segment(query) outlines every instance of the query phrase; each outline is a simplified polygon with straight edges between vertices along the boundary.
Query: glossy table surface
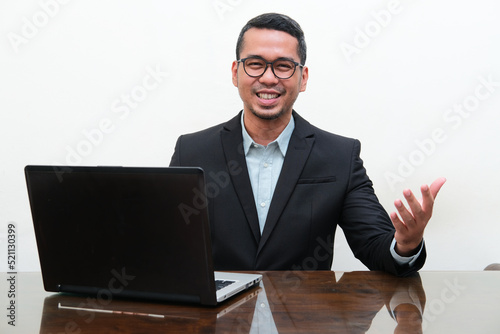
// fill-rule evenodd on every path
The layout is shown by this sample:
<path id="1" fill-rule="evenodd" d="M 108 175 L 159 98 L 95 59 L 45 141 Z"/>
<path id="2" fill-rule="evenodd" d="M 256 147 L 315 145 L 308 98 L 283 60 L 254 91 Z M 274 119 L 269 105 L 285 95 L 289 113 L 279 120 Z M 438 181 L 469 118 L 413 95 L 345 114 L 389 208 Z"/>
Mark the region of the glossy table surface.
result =
<path id="1" fill-rule="evenodd" d="M 238 333 L 500 333 L 500 271 L 468 272 L 421 272 L 418 276 L 407 278 L 398 278 L 380 272 L 263 272 L 263 280 L 259 286 L 243 293 L 216 307 L 128 300 L 109 300 L 44 292 L 40 273 L 0 273 L 0 300 L 3 312 L 0 325 L 0 333 Z"/>

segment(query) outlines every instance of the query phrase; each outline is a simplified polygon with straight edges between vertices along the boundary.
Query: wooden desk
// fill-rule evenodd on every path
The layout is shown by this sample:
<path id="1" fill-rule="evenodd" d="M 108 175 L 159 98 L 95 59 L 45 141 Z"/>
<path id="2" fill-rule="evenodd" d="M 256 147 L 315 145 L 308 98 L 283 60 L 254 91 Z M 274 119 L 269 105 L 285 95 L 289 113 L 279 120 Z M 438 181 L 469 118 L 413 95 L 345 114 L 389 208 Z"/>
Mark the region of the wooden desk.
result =
<path id="1" fill-rule="evenodd" d="M 265 272 L 261 286 L 244 293 L 217 307 L 205 307 L 124 300 L 102 300 L 86 297 L 51 294 L 43 291 L 40 273 L 20 273 L 16 275 L 15 298 L 9 298 L 9 273 L 0 273 L 0 300 L 2 307 L 0 333 L 151 333 L 155 332 L 178 333 L 248 333 L 254 331 L 258 333 L 415 333 L 500 333 L 500 272 L 422 272 L 419 276 L 410 278 L 398 278 L 379 272 L 327 272 Z M 9 304 L 13 299 L 15 303 L 15 327 L 8 325 Z"/>

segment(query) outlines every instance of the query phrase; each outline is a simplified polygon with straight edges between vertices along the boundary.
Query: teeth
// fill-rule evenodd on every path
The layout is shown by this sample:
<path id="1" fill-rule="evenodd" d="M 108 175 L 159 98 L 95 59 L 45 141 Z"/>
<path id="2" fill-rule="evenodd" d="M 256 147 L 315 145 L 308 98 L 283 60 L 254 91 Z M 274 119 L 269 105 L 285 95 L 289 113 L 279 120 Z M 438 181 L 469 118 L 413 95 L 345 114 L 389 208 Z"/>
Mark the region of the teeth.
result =
<path id="1" fill-rule="evenodd" d="M 261 93 L 259 94 L 258 94 L 260 98 L 265 99 L 274 99 L 278 97 L 280 95 L 278 94 L 273 94 Z"/>

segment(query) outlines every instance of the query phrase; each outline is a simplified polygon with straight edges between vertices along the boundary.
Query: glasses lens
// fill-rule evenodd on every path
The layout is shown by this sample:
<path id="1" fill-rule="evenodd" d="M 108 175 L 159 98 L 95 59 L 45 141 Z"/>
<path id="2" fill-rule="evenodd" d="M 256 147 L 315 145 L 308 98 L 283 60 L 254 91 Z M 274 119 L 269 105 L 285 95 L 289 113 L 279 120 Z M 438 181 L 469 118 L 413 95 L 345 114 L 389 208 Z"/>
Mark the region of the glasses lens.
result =
<path id="1" fill-rule="evenodd" d="M 260 76 L 264 73 L 266 67 L 266 63 L 264 60 L 257 58 L 249 58 L 245 60 L 244 64 L 244 68 L 248 75 L 251 76 L 255 77 Z"/>
<path id="2" fill-rule="evenodd" d="M 294 73 L 295 69 L 295 65 L 292 61 L 286 60 L 278 60 L 274 62 L 273 67 L 275 75 L 280 78 L 285 79 L 291 77 Z"/>

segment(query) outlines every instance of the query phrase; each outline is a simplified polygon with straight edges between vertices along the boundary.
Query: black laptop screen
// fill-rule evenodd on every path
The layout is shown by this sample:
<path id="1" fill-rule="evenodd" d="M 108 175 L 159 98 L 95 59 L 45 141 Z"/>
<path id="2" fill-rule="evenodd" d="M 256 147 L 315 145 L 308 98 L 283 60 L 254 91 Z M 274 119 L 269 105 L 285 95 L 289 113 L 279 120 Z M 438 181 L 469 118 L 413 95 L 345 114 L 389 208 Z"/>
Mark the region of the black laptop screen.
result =
<path id="1" fill-rule="evenodd" d="M 207 231 L 208 225 L 202 170 L 192 168 L 154 168 L 66 167 L 62 169 L 45 166 L 27 166 L 26 173 L 30 200 L 45 287 L 50 291 L 57 291 L 63 286 L 75 286 L 122 291 L 164 291 L 167 295 L 171 291 L 183 291 L 187 294 L 196 292 L 200 284 L 200 276 L 212 276 L 211 258 L 203 255 L 211 249 Z M 180 280 L 178 273 L 184 273 Z"/>

